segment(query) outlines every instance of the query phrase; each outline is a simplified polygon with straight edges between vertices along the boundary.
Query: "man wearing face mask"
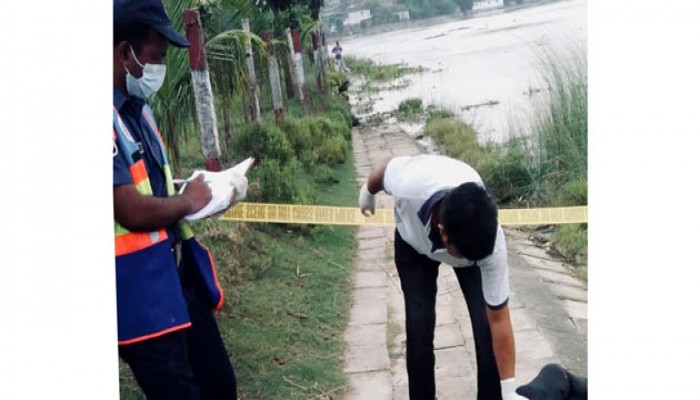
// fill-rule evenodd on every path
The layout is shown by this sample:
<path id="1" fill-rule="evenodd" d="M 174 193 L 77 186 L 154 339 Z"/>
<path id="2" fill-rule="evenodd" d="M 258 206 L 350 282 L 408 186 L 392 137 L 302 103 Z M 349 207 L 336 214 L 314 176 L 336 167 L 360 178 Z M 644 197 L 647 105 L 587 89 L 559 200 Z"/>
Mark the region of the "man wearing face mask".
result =
<path id="1" fill-rule="evenodd" d="M 404 297 L 406 322 L 406 361 L 409 383 L 410 400 L 434 400 L 436 393 L 434 368 L 435 360 L 433 343 L 436 318 L 437 279 L 441 262 L 453 267 L 469 311 L 475 345 L 477 364 L 477 400 L 527 400 L 516 393 L 515 372 L 515 346 L 508 305 L 509 294 L 508 264 L 505 238 L 498 221 L 496 204 L 487 192 L 479 174 L 466 163 L 436 154 L 388 158 L 374 168 L 360 191 L 359 204 L 362 214 L 375 213 L 376 193 L 383 190 L 394 198 L 396 226 L 394 247 L 395 261 Z"/>
<path id="2" fill-rule="evenodd" d="M 113 183 L 119 355 L 129 365 L 147 399 L 236 399 L 236 382 L 233 368 L 212 312 L 222 308 L 224 298 L 209 251 L 197 242 L 190 227 L 182 218 L 204 207 L 211 198 L 211 191 L 201 177 L 190 181 L 182 194 L 176 194 L 163 142 L 147 99 L 163 85 L 166 71 L 165 60 L 168 46 L 189 47 L 187 39 L 174 30 L 160 0 L 114 0 L 113 87 Z M 234 202 L 241 201 L 248 185 L 245 180 L 234 195 Z"/>

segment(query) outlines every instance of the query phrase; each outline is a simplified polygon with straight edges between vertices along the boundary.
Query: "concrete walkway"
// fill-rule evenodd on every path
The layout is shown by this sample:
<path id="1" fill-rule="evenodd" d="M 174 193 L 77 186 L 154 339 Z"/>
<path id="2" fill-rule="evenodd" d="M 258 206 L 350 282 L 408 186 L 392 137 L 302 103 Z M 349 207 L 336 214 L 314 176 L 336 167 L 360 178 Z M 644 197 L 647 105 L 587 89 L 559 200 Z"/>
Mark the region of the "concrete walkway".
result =
<path id="1" fill-rule="evenodd" d="M 587 376 L 587 291 L 585 285 L 573 278 L 561 262 L 553 260 L 545 251 L 533 245 L 524 233 L 506 228 L 509 251 L 511 282 L 510 306 L 516 345 L 516 379 L 519 384 L 529 382 L 546 363 L 557 362 L 577 373 Z M 393 228 L 360 227 L 357 234 L 359 244 L 355 264 L 353 296 L 349 327 L 345 333 L 346 348 L 344 369 L 351 387 L 344 399 L 380 400 L 408 399 L 408 384 L 405 366 L 405 325 L 403 299 L 396 269 L 393 263 Z M 467 308 L 451 266 L 441 265 L 438 283 L 437 318 L 435 334 L 436 382 L 439 400 L 476 399 L 476 362 Z M 415 141 L 397 127 L 384 125 L 379 127 L 363 127 L 353 130 L 353 148 L 358 187 L 364 182 L 372 167 L 387 156 L 413 155 L 422 152 Z M 393 199 L 381 192 L 377 201 L 380 208 L 393 208 Z"/>

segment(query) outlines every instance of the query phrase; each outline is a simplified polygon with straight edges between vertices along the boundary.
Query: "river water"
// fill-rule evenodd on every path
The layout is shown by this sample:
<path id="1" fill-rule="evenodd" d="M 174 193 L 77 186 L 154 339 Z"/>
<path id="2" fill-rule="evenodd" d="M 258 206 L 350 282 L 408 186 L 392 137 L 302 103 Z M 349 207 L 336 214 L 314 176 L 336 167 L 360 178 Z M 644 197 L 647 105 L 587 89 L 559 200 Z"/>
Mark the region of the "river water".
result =
<path id="1" fill-rule="evenodd" d="M 475 127 L 482 141 L 504 141 L 512 131 L 511 127 L 526 123 L 546 94 L 546 87 L 541 78 L 543 54 L 553 53 L 565 55 L 576 49 L 586 51 L 587 42 L 587 0 L 568 0 L 507 12 L 503 12 L 426 27 L 405 29 L 369 36 L 347 39 L 341 43 L 345 56 L 365 57 L 380 63 L 404 63 L 414 66 L 418 65 L 428 68 L 427 72 L 408 76 L 409 85 L 403 88 L 372 94 L 373 113 L 389 112 L 397 108 L 402 100 L 414 97 L 422 98 L 424 106 L 430 104 L 450 109 Z"/>

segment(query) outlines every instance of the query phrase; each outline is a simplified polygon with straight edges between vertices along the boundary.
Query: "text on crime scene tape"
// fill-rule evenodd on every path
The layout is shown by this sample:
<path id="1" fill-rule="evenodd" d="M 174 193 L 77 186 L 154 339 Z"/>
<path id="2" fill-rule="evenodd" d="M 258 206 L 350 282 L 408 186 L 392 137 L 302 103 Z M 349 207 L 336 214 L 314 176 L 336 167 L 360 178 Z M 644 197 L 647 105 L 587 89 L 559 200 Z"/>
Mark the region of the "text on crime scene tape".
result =
<path id="1" fill-rule="evenodd" d="M 269 223 L 308 224 L 331 225 L 371 226 L 394 226 L 394 209 L 377 209 L 374 215 L 366 217 L 361 213 L 358 207 L 348 207 L 255 203 L 240 203 L 223 214 L 219 219 L 227 221 L 237 221 Z M 587 223 L 587 206 L 538 208 L 520 209 L 499 209 L 499 221 L 501 225 L 545 225 L 579 223 Z"/>

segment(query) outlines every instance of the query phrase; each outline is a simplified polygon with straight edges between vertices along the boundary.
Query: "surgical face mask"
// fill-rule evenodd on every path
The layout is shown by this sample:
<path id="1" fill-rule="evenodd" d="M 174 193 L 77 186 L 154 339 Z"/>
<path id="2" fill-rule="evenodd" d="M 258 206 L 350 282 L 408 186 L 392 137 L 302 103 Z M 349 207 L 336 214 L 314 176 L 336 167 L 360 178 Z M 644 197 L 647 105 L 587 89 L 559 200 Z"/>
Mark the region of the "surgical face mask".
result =
<path id="1" fill-rule="evenodd" d="M 145 65 L 140 62 L 131 47 L 131 52 L 138 65 L 143 68 L 142 78 L 134 78 L 125 66 L 127 74 L 126 78 L 127 90 L 130 95 L 143 99 L 147 99 L 151 95 L 159 90 L 164 81 L 166 72 L 166 66 L 163 64 L 152 64 L 146 63 Z"/>

